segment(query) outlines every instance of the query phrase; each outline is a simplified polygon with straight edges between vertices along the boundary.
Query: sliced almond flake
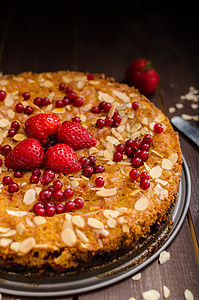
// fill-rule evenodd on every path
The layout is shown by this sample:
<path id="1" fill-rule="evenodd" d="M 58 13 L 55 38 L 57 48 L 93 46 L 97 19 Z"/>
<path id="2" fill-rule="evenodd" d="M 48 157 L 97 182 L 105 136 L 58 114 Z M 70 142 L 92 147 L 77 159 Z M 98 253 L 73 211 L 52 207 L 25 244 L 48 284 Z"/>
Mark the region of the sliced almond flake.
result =
<path id="1" fill-rule="evenodd" d="M 130 162 L 122 161 L 117 163 L 120 165 L 127 166 L 131 166 L 131 163 Z"/>
<path id="2" fill-rule="evenodd" d="M 76 216 L 72 216 L 71 220 L 73 224 L 77 226 L 77 227 L 84 228 L 85 224 L 85 221 L 82 216 L 78 215 L 74 215 Z"/>
<path id="3" fill-rule="evenodd" d="M 127 212 L 128 208 L 124 207 L 115 207 L 115 210 L 122 213 L 123 212 Z"/>
<path id="4" fill-rule="evenodd" d="M 115 90 L 113 90 L 114 95 L 115 95 L 121 100 L 126 103 L 130 101 L 130 99 L 125 93 Z"/>
<path id="5" fill-rule="evenodd" d="M 81 179 L 88 181 L 89 181 L 89 178 L 83 175 L 81 175 Z"/>
<path id="6" fill-rule="evenodd" d="M 133 278 L 131 279 L 136 281 L 141 279 L 141 273 L 138 273 L 132 277 Z"/>
<path id="7" fill-rule="evenodd" d="M 162 168 L 167 170 L 171 170 L 173 167 L 173 162 L 172 164 L 171 160 L 167 159 L 163 159 L 162 162 Z"/>
<path id="8" fill-rule="evenodd" d="M 34 223 L 39 226 L 40 225 L 45 224 L 47 222 L 45 218 L 41 216 L 35 216 L 33 219 Z"/>
<path id="9" fill-rule="evenodd" d="M 54 113 L 58 113 L 62 114 L 65 113 L 65 108 L 55 108 L 55 110 L 54 108 L 52 112 Z"/>
<path id="10" fill-rule="evenodd" d="M 34 189 L 31 189 L 27 190 L 25 194 L 23 199 L 23 203 L 25 203 L 27 205 L 31 204 L 35 201 L 36 197 L 36 193 Z"/>
<path id="11" fill-rule="evenodd" d="M 92 85 L 96 85 L 100 84 L 100 82 L 95 80 L 88 80 L 88 83 Z"/>
<path id="12" fill-rule="evenodd" d="M 129 233 L 130 229 L 128 225 L 124 224 L 122 227 L 123 232 L 125 233 Z"/>
<path id="13" fill-rule="evenodd" d="M 150 171 L 150 167 L 145 163 L 147 162 L 144 162 L 144 166 L 146 170 L 146 171 Z"/>
<path id="14" fill-rule="evenodd" d="M 49 244 L 35 244 L 34 248 L 37 249 L 46 250 L 50 250 L 55 251 L 59 250 L 59 248 L 53 245 Z"/>
<path id="15" fill-rule="evenodd" d="M 160 197 L 161 200 L 164 200 L 162 199 L 168 198 L 168 191 L 165 189 L 163 189 L 160 193 L 159 197 Z"/>
<path id="16" fill-rule="evenodd" d="M 75 233 L 71 228 L 66 228 L 62 231 L 61 235 L 62 241 L 69 247 L 71 247 L 75 245 L 77 240 Z"/>
<path id="17" fill-rule="evenodd" d="M 9 109 L 6 111 L 6 113 L 10 119 L 14 119 L 15 115 L 15 112 L 13 110 Z"/>
<path id="18" fill-rule="evenodd" d="M 84 123 L 87 119 L 87 117 L 85 115 L 81 114 L 79 116 L 80 120 Z"/>
<path id="19" fill-rule="evenodd" d="M 113 160 L 113 153 L 108 151 L 109 150 L 105 150 L 103 153 L 104 157 L 109 160 Z"/>
<path id="20" fill-rule="evenodd" d="M 103 229 L 104 228 L 104 224 L 100 221 L 94 218 L 89 217 L 87 221 L 87 224 L 93 228 L 98 229 Z"/>
<path id="21" fill-rule="evenodd" d="M 149 170 L 149 175 L 153 178 L 157 178 L 161 176 L 162 174 L 162 168 L 160 166 L 157 166 L 153 167 L 153 168 Z"/>
<path id="22" fill-rule="evenodd" d="M 164 251 L 161 252 L 159 256 L 159 260 L 160 264 L 162 264 L 166 262 L 170 259 L 170 253 L 164 250 Z"/>
<path id="23" fill-rule="evenodd" d="M 12 243 L 12 239 L 6 238 L 1 238 L 0 241 L 0 245 L 1 247 L 5 247 Z"/>
<path id="24" fill-rule="evenodd" d="M 51 81 L 49 80 L 45 80 L 47 81 L 44 81 L 43 86 L 46 87 L 51 87 L 55 84 Z"/>
<path id="25" fill-rule="evenodd" d="M 123 103 L 119 105 L 117 109 L 119 110 L 117 111 L 121 111 L 126 109 L 127 107 L 128 106 L 124 103 Z"/>
<path id="26" fill-rule="evenodd" d="M 115 100 L 113 97 L 106 93 L 104 93 L 100 91 L 98 91 L 98 99 L 101 101 L 110 102 L 108 103 L 113 103 Z"/>
<path id="27" fill-rule="evenodd" d="M 154 189 L 154 192 L 158 195 L 159 195 L 163 188 L 158 184 L 157 184 Z"/>
<path id="28" fill-rule="evenodd" d="M 118 193 L 117 192 L 116 188 L 112 188 L 110 189 L 106 189 L 99 191 L 96 192 L 97 195 L 103 197 L 109 197 L 114 196 Z"/>
<path id="29" fill-rule="evenodd" d="M 107 221 L 107 223 L 108 227 L 113 228 L 115 228 L 116 224 L 116 220 L 112 218 L 109 218 Z"/>
<path id="30" fill-rule="evenodd" d="M 123 139 L 122 135 L 118 132 L 117 132 L 115 128 L 112 128 L 111 131 L 114 136 L 120 141 L 123 141 Z"/>
<path id="31" fill-rule="evenodd" d="M 34 225 L 32 221 L 27 217 L 26 218 L 26 222 L 29 227 L 34 227 Z"/>
<path id="32" fill-rule="evenodd" d="M 111 108 L 108 113 L 108 117 L 111 118 L 113 117 L 115 110 L 116 106 L 113 104 Z"/>
<path id="33" fill-rule="evenodd" d="M 111 142 L 107 142 L 106 145 L 107 150 L 112 153 L 114 150 L 114 146 Z"/>
<path id="34" fill-rule="evenodd" d="M 111 136 L 107 136 L 106 139 L 106 140 L 111 142 L 112 144 L 118 146 L 116 145 L 120 144 L 120 141 L 117 139 Z"/>
<path id="35" fill-rule="evenodd" d="M 134 111 L 133 110 L 129 110 L 128 113 L 128 117 L 129 119 L 133 119 L 134 117 Z"/>
<path id="36" fill-rule="evenodd" d="M 141 135 L 140 131 L 136 131 L 135 133 L 131 134 L 131 139 L 133 139 L 133 140 Z"/>
<path id="37" fill-rule="evenodd" d="M 164 285 L 163 286 L 163 295 L 166 300 L 170 295 L 170 291 L 168 287 Z"/>
<path id="38" fill-rule="evenodd" d="M 105 237 L 107 237 L 110 233 L 107 229 L 101 228 L 103 229 L 94 229 L 93 231 L 104 236 Z"/>
<path id="39" fill-rule="evenodd" d="M 13 242 L 12 244 L 11 242 L 10 249 L 16 252 L 18 252 L 21 244 L 20 242 Z"/>
<path id="40" fill-rule="evenodd" d="M 106 209 L 104 210 L 103 211 L 103 215 L 107 218 L 117 218 L 119 214 L 119 212 L 114 210 Z"/>
<path id="41" fill-rule="evenodd" d="M 162 180 L 158 178 L 154 180 L 156 181 L 155 182 L 162 184 L 164 186 L 168 184 L 168 181 L 166 181 Z"/>
<path id="42" fill-rule="evenodd" d="M 72 79 L 70 77 L 66 76 L 62 76 L 62 81 L 63 79 L 64 83 L 68 83 L 72 81 Z"/>
<path id="43" fill-rule="evenodd" d="M 194 300 L 194 297 L 191 291 L 187 289 L 185 289 L 184 294 L 186 300 Z"/>
<path id="44" fill-rule="evenodd" d="M 118 132 L 121 133 L 125 130 L 125 125 L 120 125 L 117 129 Z"/>
<path id="45" fill-rule="evenodd" d="M 4 104 L 8 107 L 9 107 L 13 106 L 14 102 L 14 100 L 12 99 L 10 94 L 8 94 L 5 99 L 4 102 Z"/>
<path id="46" fill-rule="evenodd" d="M 78 237 L 85 243 L 89 243 L 89 241 L 85 234 L 81 231 L 78 229 L 75 230 Z"/>
<path id="47" fill-rule="evenodd" d="M 136 123 L 132 126 L 131 127 L 131 133 L 135 133 L 137 131 L 141 128 L 141 123 Z"/>
<path id="48" fill-rule="evenodd" d="M 18 77 L 14 76 L 13 79 L 14 80 L 18 82 L 21 82 L 25 79 L 22 77 Z"/>
<path id="49" fill-rule="evenodd" d="M 82 89 L 84 87 L 85 83 L 85 82 L 80 80 L 80 81 L 77 82 L 77 87 L 78 89 Z"/>
<path id="50" fill-rule="evenodd" d="M 1 86 L 5 86 L 9 84 L 9 81 L 7 80 L 1 80 L 0 83 Z"/>
<path id="51" fill-rule="evenodd" d="M 178 158 L 178 154 L 176 153 L 171 154 L 168 158 L 172 163 L 173 165 L 177 162 Z"/>
<path id="52" fill-rule="evenodd" d="M 159 153 L 156 151 L 152 149 L 151 152 L 162 158 L 164 157 Z"/>
<path id="53" fill-rule="evenodd" d="M 143 300 L 159 300 L 160 298 L 160 293 L 157 291 L 153 289 L 147 291 L 142 293 Z"/>
<path id="54" fill-rule="evenodd" d="M 128 222 L 123 218 L 125 217 L 118 217 L 118 219 L 117 220 L 119 224 L 123 224 Z"/>
<path id="55" fill-rule="evenodd" d="M 148 125 L 148 118 L 146 117 L 144 117 L 141 121 L 142 124 L 144 125 Z"/>
<path id="56" fill-rule="evenodd" d="M 137 300 L 133 297 L 131 297 L 127 300 Z"/>
<path id="57" fill-rule="evenodd" d="M 99 150 L 95 147 L 91 147 L 89 150 L 89 155 L 94 154 L 92 153 L 97 153 Z"/>
<path id="58" fill-rule="evenodd" d="M 47 111 L 51 111 L 53 107 L 53 104 L 50 104 L 44 108 L 46 112 Z"/>
<path id="59" fill-rule="evenodd" d="M 66 213 L 65 216 L 65 220 L 67 221 L 71 221 L 72 216 L 70 215 L 72 214 Z"/>
<path id="60" fill-rule="evenodd" d="M 140 130 L 141 135 L 151 134 L 150 133 L 150 132 L 148 128 L 144 127 L 143 126 Z"/>
<path id="61" fill-rule="evenodd" d="M 144 196 L 141 197 L 141 198 L 137 200 L 134 206 L 135 209 L 140 211 L 145 210 L 148 206 L 148 202 L 149 202 L 147 198 Z"/>
<path id="62" fill-rule="evenodd" d="M 16 227 L 17 232 L 21 235 L 22 235 L 25 229 L 25 227 L 23 223 L 21 222 L 17 224 Z"/>
<path id="63" fill-rule="evenodd" d="M 78 186 L 79 186 L 79 184 L 78 180 L 72 180 L 71 183 L 72 187 L 74 187 L 74 188 Z"/>
<path id="64" fill-rule="evenodd" d="M 34 238 L 32 237 L 30 237 L 22 241 L 19 248 L 19 252 L 22 252 L 20 253 L 25 254 L 31 251 L 34 247 L 36 243 Z"/>
<path id="65" fill-rule="evenodd" d="M 156 124 L 157 123 L 162 122 L 165 118 L 166 117 L 162 114 L 159 114 L 155 119 Z"/>
<path id="66" fill-rule="evenodd" d="M 9 126 L 10 126 L 10 121 L 4 118 L 3 118 L 1 119 L 0 120 L 0 126 L 1 128 L 5 128 Z"/>
<path id="67" fill-rule="evenodd" d="M 169 107 L 168 111 L 169 109 L 169 113 L 173 113 L 177 110 L 176 109 L 175 107 Z"/>
<path id="68" fill-rule="evenodd" d="M 137 189 L 133 191 L 128 195 L 133 196 L 140 192 L 141 190 L 142 189 Z"/>
<path id="69" fill-rule="evenodd" d="M 12 228 L 8 227 L 0 227 L 0 233 L 4 233 L 7 232 Z"/>
<path id="70" fill-rule="evenodd" d="M 149 125 L 150 128 L 153 132 L 154 129 L 154 124 L 155 126 L 156 122 L 151 122 Z"/>
<path id="71" fill-rule="evenodd" d="M 13 138 L 14 140 L 19 141 L 19 142 L 24 140 L 27 139 L 27 136 L 23 134 L 15 134 Z"/>
<path id="72" fill-rule="evenodd" d="M 10 229 L 10 230 L 4 233 L 1 233 L 0 236 L 3 237 L 9 237 L 14 235 L 18 232 L 14 229 Z"/>
<path id="73" fill-rule="evenodd" d="M 26 211 L 20 211 L 6 210 L 7 213 L 13 216 L 22 217 L 28 214 L 27 213 Z"/>

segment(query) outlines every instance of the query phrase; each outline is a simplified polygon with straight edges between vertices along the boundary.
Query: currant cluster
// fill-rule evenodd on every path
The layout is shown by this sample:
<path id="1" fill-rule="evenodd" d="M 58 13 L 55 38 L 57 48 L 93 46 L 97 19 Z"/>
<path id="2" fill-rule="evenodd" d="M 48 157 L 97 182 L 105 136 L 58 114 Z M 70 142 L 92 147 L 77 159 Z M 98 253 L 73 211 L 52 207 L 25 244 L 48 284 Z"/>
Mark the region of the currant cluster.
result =
<path id="1" fill-rule="evenodd" d="M 17 121 L 13 121 L 11 124 L 11 127 L 8 131 L 8 137 L 13 137 L 17 132 L 20 126 L 20 125 Z"/>
<path id="2" fill-rule="evenodd" d="M 104 126 L 109 127 L 118 127 L 121 122 L 122 118 L 119 113 L 117 109 L 115 109 L 114 113 L 112 118 L 108 117 L 107 116 L 105 120 L 101 119 L 98 119 L 96 123 L 96 127 L 100 129 L 104 127 Z M 112 106 L 112 104 L 104 101 L 102 102 L 100 102 L 98 106 L 95 106 L 91 108 L 91 112 L 95 114 L 98 114 L 102 112 L 102 111 L 107 112 L 109 112 Z"/>
<path id="3" fill-rule="evenodd" d="M 75 209 L 79 209 L 83 207 L 84 206 L 84 202 L 82 198 L 77 198 L 72 201 L 68 201 L 65 203 L 61 201 L 63 201 L 72 197 L 73 197 L 74 193 L 73 189 L 68 188 L 63 191 L 62 190 L 63 185 L 61 181 L 59 180 L 55 180 L 51 186 L 50 186 L 46 189 L 41 190 L 39 194 L 39 200 L 40 202 L 35 203 L 33 207 L 34 212 L 38 215 L 41 216 L 52 216 L 57 213 L 58 214 L 66 212 L 74 211 Z"/>
<path id="4" fill-rule="evenodd" d="M 81 164 L 83 171 L 83 175 L 87 177 L 91 177 L 94 173 L 103 173 L 105 170 L 104 166 L 100 165 L 96 165 L 96 159 L 94 155 L 90 155 L 89 157 L 81 157 L 79 161 Z"/>
<path id="5" fill-rule="evenodd" d="M 72 86 L 69 85 L 67 86 L 66 87 L 64 83 L 60 83 L 59 85 L 59 89 L 60 91 L 64 91 L 66 94 L 62 100 L 56 100 L 55 105 L 58 108 L 60 108 L 70 104 L 72 104 L 77 107 L 81 107 L 82 106 L 84 101 L 83 98 L 79 97 L 78 96 L 72 89 Z"/>
<path id="6" fill-rule="evenodd" d="M 139 179 L 139 177 L 141 181 L 140 182 L 140 188 L 144 190 L 146 190 L 150 187 L 149 176 L 148 172 L 142 172 L 140 175 L 140 172 L 136 169 L 132 169 L 129 173 L 129 177 L 134 181 Z"/>

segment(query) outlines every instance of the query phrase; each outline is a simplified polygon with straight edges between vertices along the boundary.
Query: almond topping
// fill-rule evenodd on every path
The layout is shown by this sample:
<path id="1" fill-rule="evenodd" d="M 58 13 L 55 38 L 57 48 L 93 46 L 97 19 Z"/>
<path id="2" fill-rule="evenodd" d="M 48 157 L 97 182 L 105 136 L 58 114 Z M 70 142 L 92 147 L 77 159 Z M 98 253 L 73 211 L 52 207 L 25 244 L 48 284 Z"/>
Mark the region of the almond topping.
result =
<path id="1" fill-rule="evenodd" d="M 18 141 L 22 141 L 28 137 L 23 134 L 15 134 L 13 138 L 14 138 L 14 140 Z"/>
<path id="2" fill-rule="evenodd" d="M 20 251 L 19 250 L 19 248 L 21 244 L 20 242 L 14 242 L 10 245 L 10 249 L 16 252 Z"/>
<path id="3" fill-rule="evenodd" d="M 29 237 L 31 238 L 28 238 L 23 241 L 22 242 L 19 248 L 19 252 L 22 252 L 20 253 L 25 254 L 29 252 L 34 248 L 35 244 L 35 239 L 33 237 Z"/>
<path id="4" fill-rule="evenodd" d="M 160 166 L 156 166 L 154 167 L 151 169 L 150 169 L 149 173 L 152 178 L 157 178 L 161 176 L 162 174 L 162 168 Z"/>
<path id="5" fill-rule="evenodd" d="M 11 228 L 7 227 L 3 228 L 5 227 L 0 227 L 0 233 L 4 233 L 9 231 Z"/>
<path id="6" fill-rule="evenodd" d="M 6 238 L 1 238 L 0 241 L 0 246 L 5 247 L 9 245 L 12 241 L 12 239 Z"/>
<path id="7" fill-rule="evenodd" d="M 18 211 L 6 210 L 7 213 L 14 216 L 21 217 L 25 216 L 27 213 L 26 211 Z"/>
<path id="8" fill-rule="evenodd" d="M 22 224 L 21 222 L 17 224 L 16 227 L 17 232 L 21 235 L 22 235 L 25 229 L 25 225 L 24 227 L 23 222 Z"/>
<path id="9" fill-rule="evenodd" d="M 46 80 L 43 84 L 44 87 L 52 87 L 54 85 L 53 82 L 49 81 L 51 80 Z"/>
<path id="10" fill-rule="evenodd" d="M 173 167 L 173 162 L 172 164 L 171 160 L 167 159 L 163 159 L 162 162 L 162 168 L 167 170 L 171 170 Z"/>
<path id="11" fill-rule="evenodd" d="M 87 223 L 87 224 L 93 228 L 99 229 L 103 229 L 104 228 L 104 224 L 100 221 L 94 218 L 90 218 L 92 217 L 88 218 Z"/>
<path id="12" fill-rule="evenodd" d="M 107 220 L 107 224 L 110 228 L 114 228 L 116 225 L 116 220 L 112 218 L 110 218 Z"/>
<path id="13" fill-rule="evenodd" d="M 81 231 L 78 229 L 76 229 L 76 233 L 79 238 L 85 243 L 88 243 L 89 241 L 85 234 Z"/>
<path id="14" fill-rule="evenodd" d="M 28 205 L 34 202 L 36 198 L 36 193 L 34 189 L 31 189 L 27 190 L 25 194 L 23 200 L 23 204 L 24 202 L 27 206 Z"/>
<path id="15" fill-rule="evenodd" d="M 103 215 L 107 218 L 117 218 L 119 214 L 119 212 L 118 211 L 105 209 L 104 211 L 103 209 Z"/>
<path id="16" fill-rule="evenodd" d="M 148 199 L 144 196 L 142 197 L 136 201 L 135 205 L 134 206 L 135 209 L 141 211 L 146 209 L 148 205 Z"/>
<path id="17" fill-rule="evenodd" d="M 33 219 L 35 224 L 37 225 L 41 225 L 46 223 L 46 219 L 44 217 L 40 216 L 35 216 Z"/>
<path id="18" fill-rule="evenodd" d="M 106 93 L 104 93 L 100 91 L 98 92 L 98 96 L 99 94 L 98 99 L 101 101 L 105 101 L 106 102 L 113 103 L 115 100 L 113 97 Z"/>
<path id="19" fill-rule="evenodd" d="M 65 228 L 62 232 L 61 237 L 63 242 L 69 247 L 70 247 L 74 246 L 77 240 L 76 236 L 74 232 L 71 228 Z"/>
<path id="20" fill-rule="evenodd" d="M 55 110 L 54 108 L 52 112 L 55 113 L 65 113 L 65 108 L 55 108 Z"/>
<path id="21" fill-rule="evenodd" d="M 9 237 L 14 235 L 18 232 L 14 229 L 10 229 L 10 230 L 4 233 L 1 233 L 0 236 L 3 237 Z"/>
<path id="22" fill-rule="evenodd" d="M 97 195 L 103 197 L 109 197 L 114 196 L 118 193 L 117 192 L 116 188 L 113 188 L 109 189 L 104 189 L 96 192 Z"/>
<path id="23" fill-rule="evenodd" d="M 9 126 L 10 125 L 10 121 L 4 118 L 3 118 L 1 119 L 0 120 L 0 126 L 1 128 L 5 128 Z"/>
<path id="24" fill-rule="evenodd" d="M 71 220 L 73 224 L 77 226 L 77 227 L 84 228 L 85 224 L 85 222 L 83 218 L 84 217 L 82 217 L 79 215 L 74 215 L 76 216 L 72 216 Z"/>
<path id="25" fill-rule="evenodd" d="M 168 158 L 168 160 L 170 160 L 174 166 L 175 162 L 176 163 L 178 158 L 178 154 L 176 153 L 171 154 Z"/>
<path id="26" fill-rule="evenodd" d="M 116 90 L 113 90 L 113 93 L 121 100 L 126 103 L 130 101 L 130 99 L 126 94 Z"/>

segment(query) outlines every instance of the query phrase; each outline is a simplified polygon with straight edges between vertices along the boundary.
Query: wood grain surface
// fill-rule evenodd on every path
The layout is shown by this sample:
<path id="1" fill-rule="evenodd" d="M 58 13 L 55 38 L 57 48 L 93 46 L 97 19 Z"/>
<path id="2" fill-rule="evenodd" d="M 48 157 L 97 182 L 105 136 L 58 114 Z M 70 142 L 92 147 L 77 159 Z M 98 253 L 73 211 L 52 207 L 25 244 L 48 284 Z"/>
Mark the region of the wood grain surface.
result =
<path id="1" fill-rule="evenodd" d="M 124 82 L 126 68 L 134 59 L 143 57 L 152 61 L 160 76 L 160 83 L 154 94 L 149 97 L 169 118 L 184 113 L 191 115 L 199 115 L 199 109 L 193 111 L 190 101 L 184 101 L 179 97 L 188 92 L 190 85 L 199 89 L 199 30 L 197 14 L 197 8 L 191 2 L 174 6 L 173 2 L 167 4 L 156 1 L 149 2 L 133 1 L 129 2 L 101 1 L 94 3 L 92 1 L 67 3 L 39 1 L 26 2 L 9 0 L 1 2 L 0 35 L 0 72 L 15 74 L 26 71 L 41 72 L 67 69 L 100 73 L 115 77 L 117 81 Z M 184 300 L 184 289 L 192 290 L 195 299 L 199 299 L 199 274 L 198 270 L 199 256 L 198 246 L 199 228 L 199 213 L 198 179 L 199 159 L 198 148 L 180 133 L 180 140 L 184 156 L 188 164 L 191 176 L 191 202 L 187 216 L 180 231 L 167 250 L 171 255 L 170 260 L 161 266 L 157 259 L 141 271 L 141 279 L 137 281 L 128 278 L 108 287 L 91 292 L 69 297 L 55 297 L 47 299 L 72 300 L 127 300 L 131 297 L 141 300 L 143 292 L 150 289 L 159 291 L 163 300 L 163 284 L 171 290 L 170 300 Z M 19 299 L 30 300 L 35 298 L 6 295 L 2 294 L 2 300 L 15 300 Z M 169 113 L 169 107 L 174 107 L 178 103 L 183 103 L 183 109 L 177 109 L 173 114 Z M 190 121 L 193 125 L 199 127 L 197 121 Z"/>

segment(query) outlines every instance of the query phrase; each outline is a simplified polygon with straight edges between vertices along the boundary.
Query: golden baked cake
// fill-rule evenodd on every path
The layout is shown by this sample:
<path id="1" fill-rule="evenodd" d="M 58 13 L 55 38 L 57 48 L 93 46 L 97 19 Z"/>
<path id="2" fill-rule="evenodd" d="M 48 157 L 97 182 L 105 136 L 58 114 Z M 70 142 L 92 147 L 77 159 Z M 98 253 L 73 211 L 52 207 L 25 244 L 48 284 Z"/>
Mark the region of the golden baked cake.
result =
<path id="1" fill-rule="evenodd" d="M 0 78 L 0 218 L 0 266 L 2 270 L 40 275 L 48 271 L 58 274 L 62 272 L 87 270 L 95 265 L 99 265 L 135 248 L 140 239 L 147 237 L 152 228 L 168 218 L 168 213 L 176 201 L 181 173 L 182 159 L 178 135 L 173 129 L 167 117 L 133 87 L 115 82 L 113 78 L 106 78 L 104 74 L 93 74 L 65 71 L 34 74 L 30 72 L 17 75 L 5 75 Z"/>

